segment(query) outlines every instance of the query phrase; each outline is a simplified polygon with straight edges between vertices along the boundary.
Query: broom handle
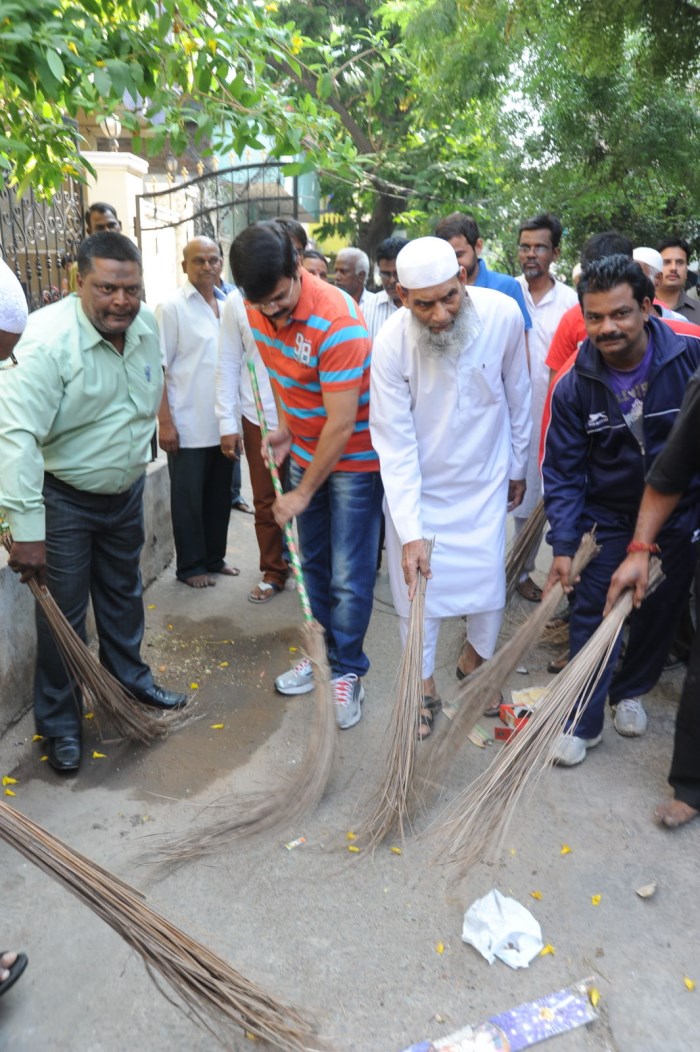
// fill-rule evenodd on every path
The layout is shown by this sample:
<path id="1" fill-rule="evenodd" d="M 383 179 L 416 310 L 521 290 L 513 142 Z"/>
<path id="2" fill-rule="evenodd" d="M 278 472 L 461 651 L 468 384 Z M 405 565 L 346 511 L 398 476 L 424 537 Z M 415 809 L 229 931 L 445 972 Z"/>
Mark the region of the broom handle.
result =
<path id="1" fill-rule="evenodd" d="M 248 358 L 247 362 L 249 371 L 252 389 L 263 442 L 267 444 L 268 456 L 268 464 L 275 492 L 278 496 L 282 496 L 284 492 L 277 467 L 275 463 L 273 451 L 269 441 L 269 430 L 267 426 L 253 359 Z M 307 590 L 305 584 L 297 545 L 290 522 L 284 525 L 283 531 L 291 559 L 292 568 L 302 608 L 304 619 L 309 622 L 314 620 Z"/>

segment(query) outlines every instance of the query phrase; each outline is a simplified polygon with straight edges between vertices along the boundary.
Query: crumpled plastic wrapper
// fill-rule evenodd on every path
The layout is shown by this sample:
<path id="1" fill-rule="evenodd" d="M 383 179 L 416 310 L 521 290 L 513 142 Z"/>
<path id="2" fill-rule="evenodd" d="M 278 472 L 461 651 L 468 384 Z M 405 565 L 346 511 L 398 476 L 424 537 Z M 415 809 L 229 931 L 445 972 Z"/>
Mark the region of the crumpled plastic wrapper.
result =
<path id="1" fill-rule="evenodd" d="M 464 915 L 462 938 L 464 942 L 475 947 L 491 965 L 496 957 L 513 969 L 528 967 L 533 958 L 539 954 L 543 947 L 540 925 L 531 913 L 514 899 L 503 896 L 498 890 L 492 889 L 488 894 L 473 903 Z"/>

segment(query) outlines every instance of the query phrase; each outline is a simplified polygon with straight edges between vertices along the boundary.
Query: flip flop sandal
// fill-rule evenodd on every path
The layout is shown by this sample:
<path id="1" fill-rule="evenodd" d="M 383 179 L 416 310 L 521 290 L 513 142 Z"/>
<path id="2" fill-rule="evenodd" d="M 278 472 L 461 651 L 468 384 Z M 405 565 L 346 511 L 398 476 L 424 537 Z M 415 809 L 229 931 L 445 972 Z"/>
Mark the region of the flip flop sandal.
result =
<path id="1" fill-rule="evenodd" d="M 547 664 L 547 672 L 551 674 L 559 674 L 566 667 L 569 662 L 569 657 L 568 652 L 553 660 Z"/>
<path id="2" fill-rule="evenodd" d="M 261 604 L 269 602 L 276 594 L 283 590 L 281 587 L 273 583 L 261 581 L 255 587 L 248 595 L 248 601 L 257 604 Z M 263 594 L 256 595 L 256 591 Z"/>
<path id="3" fill-rule="evenodd" d="M 500 706 L 504 700 L 502 692 L 499 696 L 497 701 L 484 710 L 483 715 L 485 717 L 494 718 L 500 716 Z"/>
<path id="4" fill-rule="evenodd" d="M 420 722 L 418 732 L 418 736 L 419 740 L 423 740 L 431 735 L 434 717 L 442 708 L 442 702 L 440 697 L 424 696 L 422 710 L 420 714 Z"/>
<path id="5" fill-rule="evenodd" d="M 15 962 L 8 968 L 9 976 L 4 981 L 0 982 L 0 996 L 9 990 L 23 973 L 26 968 L 28 963 L 28 959 L 26 955 L 22 953 L 18 953 Z M 12 951 L 0 951 L 0 957 L 1 957 Z"/>
<path id="6" fill-rule="evenodd" d="M 541 602 L 542 596 L 542 590 L 530 577 L 516 585 L 516 590 L 519 595 L 527 601 L 535 603 Z"/>

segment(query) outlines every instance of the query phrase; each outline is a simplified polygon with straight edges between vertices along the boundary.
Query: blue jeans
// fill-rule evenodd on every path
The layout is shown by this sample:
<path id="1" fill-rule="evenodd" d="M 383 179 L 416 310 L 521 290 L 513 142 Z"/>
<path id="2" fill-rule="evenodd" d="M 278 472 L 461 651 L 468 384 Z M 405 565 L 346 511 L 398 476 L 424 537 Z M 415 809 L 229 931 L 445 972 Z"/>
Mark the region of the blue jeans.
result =
<path id="1" fill-rule="evenodd" d="M 45 475 L 44 494 L 46 514 L 47 585 L 52 596 L 80 637 L 86 639 L 85 624 L 88 600 L 91 596 L 99 643 L 99 661 L 129 690 L 147 690 L 154 684 L 151 671 L 141 658 L 140 649 L 144 628 L 140 555 L 144 540 L 143 515 L 143 476 L 126 493 L 110 496 L 79 491 Z M 34 707 L 37 732 L 46 736 L 80 736 L 82 720 L 81 702 L 75 682 L 69 675 L 41 609 L 37 603 L 36 612 L 38 641 L 34 696 Z"/>
<path id="2" fill-rule="evenodd" d="M 354 673 L 361 677 L 369 670 L 369 661 L 363 650 L 364 638 L 371 616 L 383 493 L 380 472 L 333 472 L 314 495 L 308 507 L 297 519 L 302 565 L 313 614 L 325 630 L 330 668 L 333 677 Z M 294 462 L 290 462 L 290 480 L 292 488 L 298 486 L 305 472 Z"/>

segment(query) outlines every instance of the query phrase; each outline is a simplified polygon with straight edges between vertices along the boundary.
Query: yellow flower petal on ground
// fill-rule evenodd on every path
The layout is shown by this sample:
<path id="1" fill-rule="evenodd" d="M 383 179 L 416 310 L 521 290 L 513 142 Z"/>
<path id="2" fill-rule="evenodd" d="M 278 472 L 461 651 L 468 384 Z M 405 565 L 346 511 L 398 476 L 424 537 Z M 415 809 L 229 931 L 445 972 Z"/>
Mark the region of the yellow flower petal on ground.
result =
<path id="1" fill-rule="evenodd" d="M 561 855 L 567 855 L 572 852 L 570 851 L 572 850 L 570 846 L 566 844 L 564 844 L 561 849 L 560 852 Z"/>
<path id="2" fill-rule="evenodd" d="M 48 755 L 42 755 L 40 758 L 40 762 L 44 762 L 48 761 Z"/>
<path id="3" fill-rule="evenodd" d="M 193 682 L 189 685 L 191 690 L 195 690 L 199 689 L 199 684 L 195 682 Z"/>
<path id="4" fill-rule="evenodd" d="M 357 838 L 355 833 L 349 830 L 346 834 L 346 840 L 351 841 L 355 841 Z"/>
<path id="5" fill-rule="evenodd" d="M 157 607 L 155 603 L 150 603 L 152 604 L 148 604 L 147 609 L 152 610 L 152 609 L 156 609 Z"/>
<path id="6" fill-rule="evenodd" d="M 392 846 L 391 848 L 390 846 L 390 852 L 396 855 L 400 855 L 402 854 L 402 850 L 400 847 L 396 846 Z"/>
<path id="7" fill-rule="evenodd" d="M 290 646 L 289 648 L 289 652 L 292 653 L 296 653 L 298 648 L 293 646 Z"/>
<path id="8" fill-rule="evenodd" d="M 220 663 L 218 667 L 221 669 L 229 667 L 229 661 L 225 661 Z"/>
<path id="9" fill-rule="evenodd" d="M 106 754 L 101 753 L 96 750 L 94 750 L 92 756 L 93 759 L 107 758 Z"/>
<path id="10" fill-rule="evenodd" d="M 352 853 L 359 853 L 360 849 L 356 845 L 352 844 L 347 845 L 347 850 Z"/>
<path id="11" fill-rule="evenodd" d="M 43 736 L 38 734 L 34 734 L 32 738 L 32 742 L 35 742 L 43 740 Z"/>
<path id="12" fill-rule="evenodd" d="M 84 713 L 84 719 L 90 720 L 94 718 L 94 712 L 86 712 L 88 713 Z"/>
<path id="13" fill-rule="evenodd" d="M 550 944 L 546 944 L 540 952 L 539 956 L 554 955 L 556 951 L 555 950 L 554 946 Z"/>
<path id="14" fill-rule="evenodd" d="M 683 980 L 684 985 L 689 992 L 695 991 L 696 985 L 696 981 L 686 976 Z"/>
<path id="15" fill-rule="evenodd" d="M 600 998 L 600 991 L 594 987 L 589 990 L 589 999 L 591 1004 L 594 1008 L 598 1005 Z"/>
<path id="16" fill-rule="evenodd" d="M 173 629 L 173 625 L 171 624 L 167 624 L 167 628 L 168 630 L 172 630 Z"/>
<path id="17" fill-rule="evenodd" d="M 10 776 L 3 776 L 2 781 L 2 786 L 14 785 L 18 784 L 18 780 Z"/>
<path id="18" fill-rule="evenodd" d="M 596 894 L 591 897 L 591 902 L 593 906 L 597 906 L 600 904 L 602 897 L 600 894 Z"/>
<path id="19" fill-rule="evenodd" d="M 440 955 L 444 954 L 445 948 L 444 943 L 441 941 L 436 944 L 435 951 Z"/>
<path id="20" fill-rule="evenodd" d="M 4 795 L 7 796 L 11 797 L 15 797 L 16 795 L 14 791 L 8 788 L 7 787 L 4 791 Z"/>
<path id="21" fill-rule="evenodd" d="M 218 724 L 210 725 L 212 730 L 213 729 L 217 729 L 215 730 L 224 729 L 224 724 L 222 723 L 216 723 Z"/>
<path id="22" fill-rule="evenodd" d="M 538 890 L 534 890 L 529 893 L 532 898 L 536 900 L 542 900 L 542 893 Z"/>

